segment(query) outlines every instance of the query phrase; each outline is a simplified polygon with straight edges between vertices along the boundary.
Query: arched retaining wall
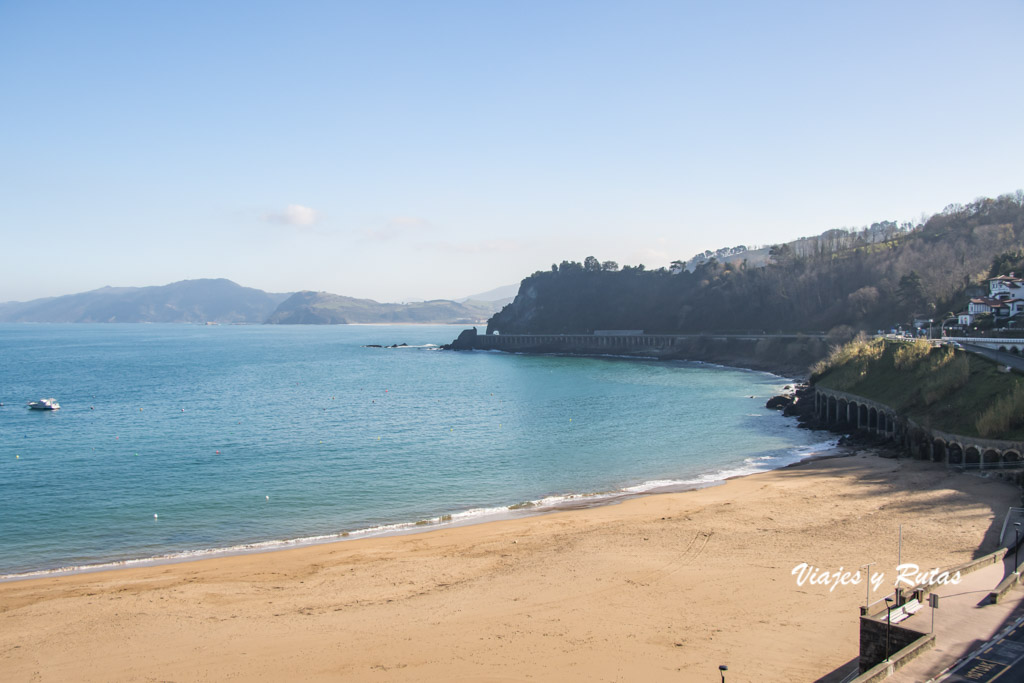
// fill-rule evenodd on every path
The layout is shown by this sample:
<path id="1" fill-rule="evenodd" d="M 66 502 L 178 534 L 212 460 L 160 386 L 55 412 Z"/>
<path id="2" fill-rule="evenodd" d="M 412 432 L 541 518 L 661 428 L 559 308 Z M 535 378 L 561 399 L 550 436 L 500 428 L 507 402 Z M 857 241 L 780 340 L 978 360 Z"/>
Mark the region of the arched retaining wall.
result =
<path id="1" fill-rule="evenodd" d="M 830 428 L 846 429 L 865 432 L 893 440 L 902 446 L 916 458 L 945 463 L 950 466 L 982 470 L 1021 466 L 1024 442 L 987 439 L 953 434 L 922 427 L 913 421 L 902 417 L 891 407 L 847 392 L 815 387 L 815 413 L 821 423 Z"/>

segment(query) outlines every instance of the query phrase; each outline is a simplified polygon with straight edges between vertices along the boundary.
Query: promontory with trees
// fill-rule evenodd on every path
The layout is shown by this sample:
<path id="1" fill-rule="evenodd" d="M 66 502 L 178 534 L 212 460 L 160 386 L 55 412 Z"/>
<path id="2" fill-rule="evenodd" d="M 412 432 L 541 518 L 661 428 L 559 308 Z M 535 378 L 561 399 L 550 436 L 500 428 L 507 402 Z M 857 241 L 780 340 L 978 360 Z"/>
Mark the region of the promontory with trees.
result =
<path id="1" fill-rule="evenodd" d="M 770 247 L 767 263 L 758 267 L 736 258 L 724 263 L 713 257 L 695 265 L 676 261 L 676 267 L 651 270 L 586 257 L 583 262 L 565 261 L 525 278 L 514 301 L 489 319 L 488 333 L 587 333 L 596 330 L 641 329 L 648 333 L 755 332 L 807 332 L 832 331 L 850 336 L 856 331 L 884 329 L 919 318 L 947 319 L 963 309 L 971 296 L 980 296 L 985 278 L 1024 269 L 1024 191 L 982 199 L 964 205 L 954 204 L 918 224 L 883 221 L 861 229 L 840 229 Z"/>
<path id="2" fill-rule="evenodd" d="M 586 257 L 582 262 L 565 261 L 525 278 L 514 301 L 488 319 L 488 334 L 589 334 L 601 330 L 641 330 L 647 334 L 697 335 L 726 333 L 791 336 L 751 340 L 690 340 L 676 348 L 676 356 L 805 375 L 809 366 L 858 333 L 911 326 L 915 320 L 931 320 L 935 336 L 944 322 L 948 330 L 972 297 L 984 296 L 986 278 L 1013 272 L 1024 273 L 1024 191 L 949 206 L 918 223 L 882 221 L 857 229 L 831 229 L 821 234 L 763 248 L 732 247 L 673 262 L 672 267 L 654 270 Z M 990 324 L 983 316 L 974 326 Z"/>

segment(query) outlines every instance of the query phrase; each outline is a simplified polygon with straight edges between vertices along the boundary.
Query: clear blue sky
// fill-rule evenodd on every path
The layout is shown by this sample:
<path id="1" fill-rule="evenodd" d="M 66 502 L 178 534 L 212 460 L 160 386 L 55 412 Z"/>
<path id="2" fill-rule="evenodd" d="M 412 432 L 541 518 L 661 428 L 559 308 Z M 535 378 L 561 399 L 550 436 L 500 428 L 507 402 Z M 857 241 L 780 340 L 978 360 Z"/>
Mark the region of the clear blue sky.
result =
<path id="1" fill-rule="evenodd" d="M 75 292 L 107 285 L 142 286 L 200 277 L 223 277 L 271 291 L 313 289 L 386 301 L 463 296 L 510 283 L 562 259 L 597 258 L 657 267 L 708 248 L 769 243 L 884 219 L 911 220 L 954 203 L 1024 187 L 1024 2 L 786 2 L 580 1 L 146 2 L 0 0 L 0 302 Z"/>

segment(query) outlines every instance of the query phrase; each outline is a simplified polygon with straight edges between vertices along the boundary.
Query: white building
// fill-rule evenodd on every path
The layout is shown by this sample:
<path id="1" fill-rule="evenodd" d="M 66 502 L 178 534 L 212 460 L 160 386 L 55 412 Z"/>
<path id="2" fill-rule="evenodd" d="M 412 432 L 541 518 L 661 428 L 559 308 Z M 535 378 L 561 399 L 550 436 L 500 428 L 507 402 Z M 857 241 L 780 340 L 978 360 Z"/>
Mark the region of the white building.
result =
<path id="1" fill-rule="evenodd" d="M 989 296 L 984 298 L 972 298 L 969 303 L 967 311 L 958 314 L 958 322 L 962 325 L 970 325 L 979 314 L 988 313 L 992 314 L 999 319 L 1006 319 L 1024 312 L 1024 289 L 1024 279 L 1015 277 L 1012 272 L 1009 276 L 1000 276 L 988 279 Z"/>

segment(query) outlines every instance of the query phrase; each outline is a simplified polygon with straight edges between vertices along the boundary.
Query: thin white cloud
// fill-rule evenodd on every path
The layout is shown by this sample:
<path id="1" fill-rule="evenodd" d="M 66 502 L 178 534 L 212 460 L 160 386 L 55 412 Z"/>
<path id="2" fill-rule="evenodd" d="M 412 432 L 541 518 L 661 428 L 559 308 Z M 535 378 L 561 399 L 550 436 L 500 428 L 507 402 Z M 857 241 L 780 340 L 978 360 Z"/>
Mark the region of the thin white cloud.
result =
<path id="1" fill-rule="evenodd" d="M 265 219 L 270 222 L 299 227 L 310 227 L 317 223 L 320 218 L 320 213 L 313 208 L 297 204 L 289 204 L 283 212 L 273 213 L 269 213 L 265 215 Z"/>
<path id="2" fill-rule="evenodd" d="M 444 252 L 462 254 L 505 253 L 518 251 L 524 248 L 525 244 L 512 240 L 487 240 L 483 241 L 461 243 L 443 242 L 433 242 L 420 244 L 422 247 Z"/>
<path id="3" fill-rule="evenodd" d="M 431 222 L 423 218 L 411 216 L 400 216 L 387 219 L 380 225 L 362 230 L 363 237 L 368 241 L 381 242 L 390 241 L 411 233 L 432 228 Z"/>

